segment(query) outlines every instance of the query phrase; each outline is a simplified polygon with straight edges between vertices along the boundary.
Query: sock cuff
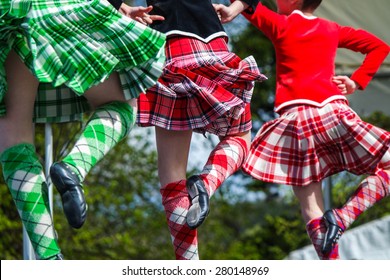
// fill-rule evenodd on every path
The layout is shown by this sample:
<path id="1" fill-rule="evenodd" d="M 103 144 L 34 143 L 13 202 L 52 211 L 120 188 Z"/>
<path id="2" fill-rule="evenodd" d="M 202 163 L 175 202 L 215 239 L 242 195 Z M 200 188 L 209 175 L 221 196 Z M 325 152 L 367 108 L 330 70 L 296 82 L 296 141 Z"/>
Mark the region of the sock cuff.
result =
<path id="1" fill-rule="evenodd" d="M 163 203 L 164 204 L 168 203 L 171 200 L 178 197 L 183 196 L 188 196 L 188 193 L 186 187 L 186 180 L 180 180 L 168 184 L 160 188 L 160 192 L 162 197 Z"/>
<path id="2" fill-rule="evenodd" d="M 117 112 L 119 115 L 124 129 L 122 132 L 122 137 L 126 136 L 134 126 L 136 119 L 136 113 L 132 106 L 130 106 L 127 102 L 115 101 L 114 102 L 108 103 L 97 108 L 95 113 L 97 113 L 103 111 L 108 111 L 108 110 Z"/>
<path id="3" fill-rule="evenodd" d="M 375 173 L 375 174 L 380 180 L 382 184 L 386 195 L 389 195 L 390 191 L 390 175 L 387 171 L 382 169 L 378 169 Z"/>
<path id="4" fill-rule="evenodd" d="M 17 152 L 18 154 L 23 149 L 29 150 L 31 153 L 35 154 L 36 150 L 35 146 L 33 144 L 29 143 L 20 143 L 5 149 L 0 155 L 0 162 L 4 163 L 3 162 L 9 159 L 10 154 Z"/>
<path id="5" fill-rule="evenodd" d="M 320 217 L 317 217 L 319 218 L 314 218 L 310 220 L 306 223 L 306 230 L 309 231 L 310 231 L 317 228 L 321 227 L 323 222 L 322 219 L 324 218 Z"/>
<path id="6" fill-rule="evenodd" d="M 243 137 L 237 136 L 229 136 L 227 137 L 226 137 L 219 143 L 223 144 L 223 142 L 234 142 L 243 149 L 244 155 L 244 159 L 248 153 L 249 149 L 247 143 L 247 142 Z"/>
<path id="7" fill-rule="evenodd" d="M 35 174 L 40 174 L 43 170 L 42 166 L 36 153 L 35 145 L 28 143 L 21 143 L 8 148 L 0 155 L 0 161 L 2 168 L 3 177 L 5 181 L 17 171 L 20 170 L 27 170 Z"/>
<path id="8" fill-rule="evenodd" d="M 248 155 L 249 151 L 246 140 L 242 137 L 238 136 L 229 136 L 225 138 L 216 146 L 222 146 L 226 144 L 232 146 L 238 147 L 238 153 L 240 157 L 241 157 L 239 162 L 237 162 L 237 165 L 239 169 L 245 161 Z"/>

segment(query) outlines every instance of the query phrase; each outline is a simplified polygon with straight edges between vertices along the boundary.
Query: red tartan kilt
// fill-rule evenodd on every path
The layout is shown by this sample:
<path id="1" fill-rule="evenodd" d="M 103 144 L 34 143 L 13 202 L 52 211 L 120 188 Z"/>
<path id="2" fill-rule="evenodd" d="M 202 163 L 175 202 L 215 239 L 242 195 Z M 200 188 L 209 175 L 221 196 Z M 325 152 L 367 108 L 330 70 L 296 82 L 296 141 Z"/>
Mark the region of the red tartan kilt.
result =
<path id="1" fill-rule="evenodd" d="M 167 40 L 166 51 L 167 60 L 164 71 L 157 84 L 139 97 L 137 123 L 141 126 L 158 126 L 170 130 L 193 130 L 200 133 L 208 132 L 221 136 L 234 134 L 250 130 L 252 125 L 249 105 L 253 90 L 255 81 L 262 81 L 266 78 L 261 74 L 252 56 L 243 60 L 233 53 L 229 52 L 224 38 L 217 38 L 207 43 L 188 37 L 174 37 Z"/>
<path id="2" fill-rule="evenodd" d="M 359 117 L 344 101 L 334 101 L 320 108 L 307 105 L 294 106 L 283 111 L 280 117 L 265 124 L 260 130 L 253 141 L 249 154 L 243 166 L 243 170 L 254 178 L 267 182 L 297 186 L 304 186 L 314 182 L 319 182 L 331 175 L 344 171 L 348 171 L 357 175 L 366 174 L 373 174 L 378 167 L 384 163 L 382 159 L 385 154 L 389 155 L 390 133 L 363 121 Z"/>

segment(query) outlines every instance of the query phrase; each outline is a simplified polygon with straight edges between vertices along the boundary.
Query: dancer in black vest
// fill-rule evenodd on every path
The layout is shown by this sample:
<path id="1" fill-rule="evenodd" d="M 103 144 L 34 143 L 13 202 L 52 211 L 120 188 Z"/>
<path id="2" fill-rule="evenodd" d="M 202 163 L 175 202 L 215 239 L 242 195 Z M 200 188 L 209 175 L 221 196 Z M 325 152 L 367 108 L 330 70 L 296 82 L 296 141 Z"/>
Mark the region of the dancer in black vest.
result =
<path id="1" fill-rule="evenodd" d="M 153 22 L 152 27 L 167 35 L 166 55 L 167 59 L 163 73 L 156 85 L 139 98 L 139 110 L 137 121 L 140 126 L 155 126 L 158 155 L 158 165 L 162 199 L 177 259 L 198 259 L 197 232 L 196 228 L 203 223 L 209 211 L 209 198 L 224 181 L 228 177 L 240 168 L 245 158 L 250 141 L 251 118 L 250 109 L 250 102 L 255 81 L 261 81 L 266 78 L 261 74 L 253 57 L 242 59 L 228 50 L 227 42 L 228 38 L 223 28 L 210 0 L 148 0 L 147 4 L 154 7 L 150 13 L 163 16 L 166 20 Z M 220 142 L 211 153 L 201 173 L 186 179 L 186 172 L 192 132 L 216 134 L 220 138 Z"/>

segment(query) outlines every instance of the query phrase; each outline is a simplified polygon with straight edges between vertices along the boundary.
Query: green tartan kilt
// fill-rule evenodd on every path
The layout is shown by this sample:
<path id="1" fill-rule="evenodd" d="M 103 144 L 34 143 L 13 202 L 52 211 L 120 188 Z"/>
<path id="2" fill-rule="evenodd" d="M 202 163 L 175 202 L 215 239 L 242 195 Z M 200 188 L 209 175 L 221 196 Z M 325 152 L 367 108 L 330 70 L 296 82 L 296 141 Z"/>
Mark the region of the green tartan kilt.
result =
<path id="1" fill-rule="evenodd" d="M 148 88 L 155 84 L 161 73 L 165 60 L 164 51 L 165 35 L 131 19 L 123 16 L 104 0 L 0 0 L 0 116 L 5 114 L 5 108 L 3 100 L 7 90 L 7 83 L 4 64 L 9 52 L 13 49 L 42 84 L 38 91 L 35 113 L 35 120 L 39 122 L 72 120 L 71 115 L 78 114 L 88 109 L 87 101 L 82 96 L 86 90 L 106 80 L 113 71 L 118 71 L 124 94 L 127 99 L 136 98 Z M 44 108 L 50 104 L 51 108 Z"/>

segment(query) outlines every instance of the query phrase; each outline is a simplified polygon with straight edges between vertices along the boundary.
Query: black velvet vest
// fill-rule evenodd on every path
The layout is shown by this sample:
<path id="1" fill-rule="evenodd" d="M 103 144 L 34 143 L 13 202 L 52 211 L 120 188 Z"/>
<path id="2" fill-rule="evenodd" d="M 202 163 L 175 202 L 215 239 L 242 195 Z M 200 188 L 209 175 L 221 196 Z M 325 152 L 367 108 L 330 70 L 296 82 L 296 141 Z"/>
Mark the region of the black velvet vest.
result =
<path id="1" fill-rule="evenodd" d="M 211 0 L 147 0 L 147 5 L 152 5 L 153 9 L 150 14 L 162 15 L 166 19 L 163 21 L 156 21 L 150 26 L 153 28 L 168 35 L 173 34 L 178 34 L 199 37 L 206 41 L 211 38 L 217 37 L 214 35 L 222 35 L 226 36 L 224 29 L 212 5 Z"/>
<path id="2" fill-rule="evenodd" d="M 148 6 L 152 4 L 153 10 L 149 13 L 152 14 L 164 16 L 165 20 L 163 21 L 155 21 L 150 27 L 168 35 L 175 35 L 173 34 L 195 37 L 206 41 L 221 36 L 227 36 L 221 23 L 212 5 L 211 0 L 146 0 Z M 260 0 L 241 0 L 250 5 L 247 12 L 252 12 L 259 1 Z M 122 2 L 122 0 L 108 0 L 114 7 L 118 9 Z"/>

